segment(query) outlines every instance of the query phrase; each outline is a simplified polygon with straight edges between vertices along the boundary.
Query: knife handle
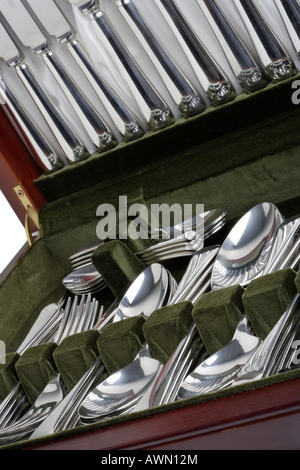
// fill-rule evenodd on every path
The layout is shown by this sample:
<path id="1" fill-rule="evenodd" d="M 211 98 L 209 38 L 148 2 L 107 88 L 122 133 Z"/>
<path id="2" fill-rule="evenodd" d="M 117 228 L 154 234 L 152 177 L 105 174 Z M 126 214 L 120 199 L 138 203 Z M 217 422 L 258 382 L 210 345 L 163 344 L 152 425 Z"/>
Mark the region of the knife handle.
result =
<path id="1" fill-rule="evenodd" d="M 72 130 L 67 125 L 64 119 L 60 115 L 46 94 L 37 81 L 29 68 L 21 61 L 20 61 L 13 64 L 19 77 L 27 89 L 44 117 L 57 140 L 63 152 L 63 153 L 70 162 L 74 162 L 80 159 L 85 155 L 86 151 L 83 145 Z"/>
<path id="2" fill-rule="evenodd" d="M 168 89 L 172 97 L 182 114 L 188 117 L 200 114 L 207 108 L 199 95 L 194 89 L 187 79 L 172 60 L 156 38 L 149 27 L 144 20 L 133 2 L 128 0 L 117 0 L 116 2 L 121 13 L 127 23 L 151 59 Z"/>
<path id="3" fill-rule="evenodd" d="M 213 106 L 218 106 L 233 100 L 237 96 L 230 82 L 215 60 L 209 54 L 204 45 L 197 36 L 173 0 L 154 0 L 156 4 L 164 16 L 173 32 L 178 40 L 198 78 L 200 83 L 211 102 Z"/>
<path id="4" fill-rule="evenodd" d="M 0 83 L 9 113 L 16 119 L 34 151 L 34 156 L 41 169 L 44 171 L 52 171 L 57 169 L 60 165 L 59 158 L 46 140 L 42 134 L 29 117 L 14 94 L 4 81 L 0 77 Z"/>
<path id="5" fill-rule="evenodd" d="M 292 60 L 275 34 L 269 26 L 258 8 L 253 2 L 252 0 L 233 0 L 249 34 L 262 65 L 264 72 L 271 81 L 275 83 L 286 79 L 293 76 L 295 73 L 295 68 Z"/>
<path id="6" fill-rule="evenodd" d="M 47 48 L 40 52 L 40 53 L 44 61 L 55 78 L 63 90 L 73 108 L 95 146 L 99 149 L 105 150 L 114 146 L 117 144 L 111 132 L 98 113 L 83 95 L 60 62 L 50 49 Z"/>
<path id="7" fill-rule="evenodd" d="M 71 37 L 67 40 L 66 44 L 74 58 L 84 73 L 100 99 L 109 115 L 126 142 L 132 141 L 137 139 L 144 135 L 144 131 L 137 120 L 126 107 L 119 97 L 112 91 L 105 81 L 99 74 L 91 63 L 89 59 L 77 41 Z"/>
<path id="8" fill-rule="evenodd" d="M 300 59 L 300 3 L 296 0 L 274 0 L 291 40 L 297 55 Z"/>
<path id="9" fill-rule="evenodd" d="M 147 122 L 152 130 L 155 131 L 168 127 L 174 123 L 174 119 L 170 110 L 139 68 L 132 57 L 126 49 L 106 18 L 100 10 L 95 11 L 93 9 L 89 14 L 92 26 L 100 40 L 105 46 L 115 60 L 122 76 L 129 87 Z"/>
<path id="10" fill-rule="evenodd" d="M 217 39 L 225 54 L 236 78 L 238 82 L 246 92 L 251 93 L 263 88 L 267 86 L 268 81 L 260 68 L 248 50 L 246 46 L 234 28 L 216 0 L 196 0 L 199 6 L 215 34 Z"/>

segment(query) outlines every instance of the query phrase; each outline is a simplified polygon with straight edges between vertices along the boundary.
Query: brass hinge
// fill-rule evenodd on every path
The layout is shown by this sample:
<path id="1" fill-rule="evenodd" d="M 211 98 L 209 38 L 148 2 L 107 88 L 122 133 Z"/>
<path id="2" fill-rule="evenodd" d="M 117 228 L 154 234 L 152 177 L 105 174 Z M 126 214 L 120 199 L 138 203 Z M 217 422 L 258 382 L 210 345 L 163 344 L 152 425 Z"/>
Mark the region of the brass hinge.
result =
<path id="1" fill-rule="evenodd" d="M 33 222 L 39 233 L 40 229 L 39 218 L 37 211 L 34 209 L 33 205 L 21 185 L 19 185 L 13 188 L 19 199 L 26 211 L 25 226 L 26 233 L 29 245 L 33 245 L 34 239 L 33 235 L 31 231 L 30 222 Z"/>

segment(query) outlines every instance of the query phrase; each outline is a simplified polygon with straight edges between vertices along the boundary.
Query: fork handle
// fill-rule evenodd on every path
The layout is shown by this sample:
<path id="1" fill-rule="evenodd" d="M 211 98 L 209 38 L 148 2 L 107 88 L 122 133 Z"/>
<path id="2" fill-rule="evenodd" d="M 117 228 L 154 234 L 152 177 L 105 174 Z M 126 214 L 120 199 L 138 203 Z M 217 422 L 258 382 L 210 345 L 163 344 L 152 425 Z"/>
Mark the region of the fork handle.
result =
<path id="1" fill-rule="evenodd" d="M 277 82 L 289 78 L 295 74 L 295 70 L 293 62 L 289 55 L 275 34 L 269 26 L 258 8 L 252 0 L 233 0 L 249 34 L 263 67 L 265 74 L 269 77 L 272 82 Z"/>

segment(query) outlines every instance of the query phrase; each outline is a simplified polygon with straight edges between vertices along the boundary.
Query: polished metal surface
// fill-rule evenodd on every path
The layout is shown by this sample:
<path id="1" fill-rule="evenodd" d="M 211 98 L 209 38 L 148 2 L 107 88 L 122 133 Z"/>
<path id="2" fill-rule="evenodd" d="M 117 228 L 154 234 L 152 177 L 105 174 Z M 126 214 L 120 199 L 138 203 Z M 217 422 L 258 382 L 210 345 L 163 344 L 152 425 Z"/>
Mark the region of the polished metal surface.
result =
<path id="1" fill-rule="evenodd" d="M 300 5 L 298 0 L 274 0 L 277 7 L 285 25 L 296 53 L 300 59 Z"/>
<path id="2" fill-rule="evenodd" d="M 263 274 L 265 265 L 268 260 L 279 225 L 283 222 L 283 217 L 275 206 L 271 203 L 261 203 L 249 210 L 237 223 L 233 228 L 223 243 L 216 260 L 212 275 L 212 290 L 218 289 L 235 284 L 239 284 L 242 286 L 247 286 L 251 280 Z"/>
<path id="3" fill-rule="evenodd" d="M 65 386 L 61 378 L 60 374 L 54 374 L 44 389 L 33 404 L 29 407 L 28 401 L 20 384 L 8 396 L 6 400 L 0 405 L 0 445 L 5 445 L 29 438 L 32 433 L 49 414 L 63 399 L 66 394 Z M 57 325 L 56 331 L 52 339 L 56 344 L 60 344 L 67 336 L 91 329 L 99 320 L 103 312 L 103 308 L 99 308 L 99 302 L 89 295 L 80 298 L 76 297 L 74 299 L 68 298 L 60 321 Z M 26 348 L 30 347 L 33 343 L 28 343 Z M 51 311 L 53 306 L 49 306 Z"/>
<path id="4" fill-rule="evenodd" d="M 288 335 L 285 335 L 286 329 L 297 316 L 299 320 L 300 304 L 300 297 L 298 293 L 294 298 L 289 307 L 276 324 L 266 338 L 242 368 L 235 379 L 232 385 L 235 386 L 247 382 L 260 379 L 267 376 L 272 375 L 273 370 L 271 368 L 275 366 L 278 359 L 278 354 L 281 350 L 283 344 L 288 341 L 290 330 L 288 330 Z"/>
<path id="5" fill-rule="evenodd" d="M 187 78 L 173 61 L 159 42 L 147 24 L 145 19 L 132 0 L 115 0 L 121 13 L 141 44 L 142 44 L 155 66 L 168 89 L 174 101 L 181 112 L 188 117 L 200 114 L 207 108 L 199 93 L 194 88 Z"/>
<path id="6" fill-rule="evenodd" d="M 232 383 L 238 372 L 253 354 L 261 343 L 262 341 L 251 332 L 249 328 L 249 320 L 245 316 L 239 323 L 232 339 L 228 345 L 218 351 L 214 354 L 210 356 L 198 366 L 186 378 L 183 382 L 178 394 L 179 399 L 185 399 L 200 394 L 209 392 L 226 387 Z"/>
<path id="7" fill-rule="evenodd" d="M 66 45 L 68 49 L 93 87 L 118 130 L 126 141 L 132 141 L 142 136 L 144 132 L 136 117 L 132 114 L 121 100 L 108 85 L 92 63 L 87 53 L 77 39 L 72 28 L 63 14 L 53 0 L 46 0 L 42 2 L 38 0 L 26 0 L 50 35 L 55 36 L 59 42 Z"/>
<path id="8" fill-rule="evenodd" d="M 200 83 L 211 102 L 214 106 L 218 106 L 233 100 L 237 96 L 229 80 L 221 69 L 214 58 L 210 56 L 204 44 L 200 41 L 175 2 L 172 0 L 154 0 L 157 6 L 163 14 L 182 47 L 190 63 L 198 78 Z"/>
<path id="9" fill-rule="evenodd" d="M 233 0 L 239 12 L 255 48 L 265 73 L 270 80 L 275 83 L 291 77 L 296 73 L 293 61 L 285 48 L 281 43 L 276 35 L 267 22 L 258 6 L 251 0 Z"/>
<path id="10" fill-rule="evenodd" d="M 35 54 L 40 55 L 64 92 L 81 123 L 95 147 L 101 149 L 106 149 L 116 145 L 115 140 L 110 130 L 103 120 L 99 113 L 90 103 L 59 59 L 53 52 L 47 39 L 43 34 L 24 6 L 20 1 L 16 4 L 5 0 L 1 7 L 1 11 L 8 22 L 24 45 L 30 47 Z"/>
<path id="11" fill-rule="evenodd" d="M 25 109 L 21 105 L 19 101 L 12 91 L 0 76 L 0 86 L 1 90 L 0 93 L 3 97 L 3 99 L 10 114 L 19 124 L 34 151 L 34 157 L 39 166 L 44 172 L 53 171 L 59 168 L 61 163 L 58 156 L 49 143 L 27 114 Z"/>
<path id="12" fill-rule="evenodd" d="M 267 86 L 268 82 L 256 60 L 252 55 L 247 47 L 235 29 L 230 20 L 221 7 L 217 0 L 196 0 L 199 6 L 204 14 L 216 36 L 220 44 L 238 82 L 245 91 L 251 93 L 263 88 Z"/>
<path id="13" fill-rule="evenodd" d="M 94 328 L 101 332 L 109 322 L 117 316 L 123 319 L 141 315 L 147 318 L 157 309 L 164 305 L 168 302 L 173 290 L 176 286 L 168 272 L 162 265 L 155 264 L 145 269 L 132 283 L 124 295 L 117 299 L 103 316 L 102 320 Z M 30 438 L 38 437 L 65 429 L 73 422 L 79 420 L 78 409 L 85 396 L 99 383 L 99 377 L 103 372 L 104 367 L 100 357 L 95 362 L 73 389 L 68 393 L 59 406 L 55 408 L 33 433 Z"/>
<path id="14" fill-rule="evenodd" d="M 151 129 L 154 131 L 168 127 L 174 123 L 174 118 L 169 108 L 149 81 L 128 51 L 118 36 L 114 29 L 101 9 L 99 0 L 93 0 L 89 1 L 81 0 L 68 0 L 73 4 L 77 6 L 83 13 L 89 16 L 94 29 L 100 40 L 105 46 L 115 60 L 119 68 L 121 74 L 124 80 L 128 85 L 144 116 Z"/>

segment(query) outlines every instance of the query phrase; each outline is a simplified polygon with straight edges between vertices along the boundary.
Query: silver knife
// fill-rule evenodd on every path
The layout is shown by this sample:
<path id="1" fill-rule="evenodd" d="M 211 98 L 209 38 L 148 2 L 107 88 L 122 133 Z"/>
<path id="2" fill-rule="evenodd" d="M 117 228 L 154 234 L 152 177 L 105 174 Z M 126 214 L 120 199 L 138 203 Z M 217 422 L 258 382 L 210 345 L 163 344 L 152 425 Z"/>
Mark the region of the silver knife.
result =
<path id="1" fill-rule="evenodd" d="M 249 51 L 228 17 L 223 10 L 217 0 L 196 0 L 199 6 L 215 34 L 220 45 L 229 63 L 238 82 L 245 91 L 251 93 L 267 86 L 268 81 L 262 71 L 260 67 Z"/>
<path id="2" fill-rule="evenodd" d="M 142 136 L 144 132 L 137 118 L 129 111 L 121 100 L 110 88 L 91 62 L 86 52 L 76 38 L 75 33 L 65 17 L 53 0 L 26 0 L 39 20 L 50 35 L 56 37 L 59 42 L 65 44 L 91 84 L 121 135 L 125 138 L 125 141 L 132 141 Z"/>
<path id="3" fill-rule="evenodd" d="M 274 0 L 291 40 L 297 55 L 300 59 L 300 4 L 298 0 Z"/>
<path id="4" fill-rule="evenodd" d="M 19 125 L 29 143 L 29 147 L 33 150 L 33 155 L 39 166 L 43 172 L 57 170 L 60 166 L 60 161 L 55 152 L 40 131 L 34 124 L 17 98 L 4 80 L 0 74 L 0 96 L 3 96 L 6 108 L 10 115 Z"/>
<path id="5" fill-rule="evenodd" d="M 72 130 L 67 125 L 65 121 L 60 115 L 24 61 L 24 58 L 0 22 L 0 57 L 2 57 L 9 67 L 13 67 L 36 104 L 56 139 L 62 151 L 62 153 L 70 162 L 74 162 L 81 158 L 85 153 L 85 149 L 83 145 Z"/>
<path id="6" fill-rule="evenodd" d="M 44 36 L 20 0 L 1 0 L 1 11 L 8 23 L 20 40 L 26 47 L 30 47 L 36 55 L 40 55 L 64 92 L 84 128 L 95 146 L 100 149 L 108 149 L 116 144 L 111 132 L 106 125 L 97 111 L 89 102 L 78 87 L 73 79 L 62 64 L 56 55 L 50 49 L 47 38 Z"/>
<path id="7" fill-rule="evenodd" d="M 101 42 L 110 53 L 115 60 L 122 76 L 129 87 L 144 117 L 152 130 L 155 131 L 168 127 L 174 123 L 174 118 L 169 108 L 161 97 L 148 80 L 131 55 L 125 47 L 110 23 L 100 8 L 100 4 L 99 0 L 67 0 L 72 4 L 76 5 L 82 13 L 88 16 L 95 31 Z"/>
<path id="8" fill-rule="evenodd" d="M 255 48 L 265 73 L 271 81 L 275 83 L 291 77 L 296 73 L 293 61 L 263 16 L 257 5 L 254 4 L 253 0 L 233 0 L 234 3 L 243 21 Z"/>
<path id="9" fill-rule="evenodd" d="M 188 117 L 202 113 L 207 108 L 201 97 L 194 88 L 187 78 L 173 61 L 159 42 L 134 3 L 130 0 L 115 0 L 120 12 L 131 29 L 151 59 L 168 89 L 174 101 L 181 112 Z"/>
<path id="10" fill-rule="evenodd" d="M 180 43 L 200 83 L 213 105 L 218 106 L 235 99 L 236 95 L 231 83 L 215 60 L 211 57 L 205 46 L 196 35 L 195 31 L 191 27 L 177 5 L 173 0 L 153 0 L 164 16 L 170 27 Z"/>

